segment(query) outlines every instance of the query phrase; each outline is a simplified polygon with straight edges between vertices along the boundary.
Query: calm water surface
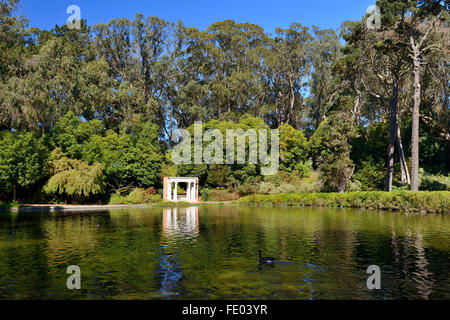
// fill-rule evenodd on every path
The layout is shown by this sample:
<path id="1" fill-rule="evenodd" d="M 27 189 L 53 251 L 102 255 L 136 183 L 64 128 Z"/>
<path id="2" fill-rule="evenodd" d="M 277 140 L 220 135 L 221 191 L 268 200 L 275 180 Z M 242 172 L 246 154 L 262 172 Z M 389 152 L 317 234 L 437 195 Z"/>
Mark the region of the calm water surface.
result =
<path id="1" fill-rule="evenodd" d="M 192 207 L 172 209 L 162 208 L 116 210 L 101 212 L 42 213 L 36 212 L 0 213 L 0 299 L 450 299 L 450 220 L 448 215 L 423 215 L 357 210 L 224 207 Z M 381 290 L 369 291 L 366 285 L 367 275 L 366 270 L 369 265 L 378 265 L 381 269 Z M 81 269 L 81 290 L 68 290 L 66 268 L 70 265 L 78 265 Z M 258 250 L 262 250 L 264 255 L 276 257 L 279 262 L 272 267 L 258 265 Z"/>

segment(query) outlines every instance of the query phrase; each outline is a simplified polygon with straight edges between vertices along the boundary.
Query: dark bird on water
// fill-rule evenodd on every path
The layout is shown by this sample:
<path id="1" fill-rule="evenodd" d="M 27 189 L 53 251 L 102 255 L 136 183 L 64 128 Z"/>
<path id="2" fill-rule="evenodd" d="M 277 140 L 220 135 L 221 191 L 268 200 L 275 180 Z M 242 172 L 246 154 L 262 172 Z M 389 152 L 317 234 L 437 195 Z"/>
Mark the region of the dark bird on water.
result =
<path id="1" fill-rule="evenodd" d="M 262 257 L 262 253 L 260 249 L 259 251 L 259 263 L 262 264 L 266 264 L 270 265 L 274 263 L 275 259 L 276 258 L 270 257 Z"/>

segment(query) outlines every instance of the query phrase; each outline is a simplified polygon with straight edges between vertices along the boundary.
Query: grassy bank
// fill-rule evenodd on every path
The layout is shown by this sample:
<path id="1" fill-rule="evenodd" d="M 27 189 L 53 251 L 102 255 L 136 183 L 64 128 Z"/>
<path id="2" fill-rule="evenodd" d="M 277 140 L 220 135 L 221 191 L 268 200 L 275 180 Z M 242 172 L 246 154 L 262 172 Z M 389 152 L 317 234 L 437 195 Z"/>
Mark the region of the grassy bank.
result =
<path id="1" fill-rule="evenodd" d="M 268 206 L 305 206 L 328 207 L 365 208 L 369 208 L 389 210 L 399 210 L 415 212 L 439 212 L 448 213 L 450 210 L 450 192 L 446 191 L 428 192 L 420 192 L 403 191 L 390 193 L 384 192 L 370 192 L 338 193 L 289 194 L 267 195 L 254 195 L 245 197 L 240 199 L 239 203 L 245 205 Z"/>

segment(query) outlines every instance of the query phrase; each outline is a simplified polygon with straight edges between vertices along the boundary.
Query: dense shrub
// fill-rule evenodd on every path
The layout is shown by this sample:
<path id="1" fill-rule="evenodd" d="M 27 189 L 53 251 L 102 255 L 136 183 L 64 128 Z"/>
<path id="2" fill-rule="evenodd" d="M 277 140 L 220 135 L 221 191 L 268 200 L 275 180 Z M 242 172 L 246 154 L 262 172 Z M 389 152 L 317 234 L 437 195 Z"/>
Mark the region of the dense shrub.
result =
<path id="1" fill-rule="evenodd" d="M 279 127 L 280 147 L 280 170 L 288 172 L 298 171 L 306 175 L 310 168 L 305 164 L 308 160 L 308 142 L 302 131 L 297 130 L 288 124 L 284 124 Z"/>
<path id="2" fill-rule="evenodd" d="M 299 206 L 314 206 L 337 207 L 368 208 L 398 210 L 422 212 L 442 212 L 446 213 L 450 212 L 450 192 L 446 191 L 428 192 L 421 192 L 402 191 L 398 192 L 364 192 L 342 193 L 292 194 L 264 195 L 254 195 L 246 197 L 240 199 L 240 203 L 246 205 L 276 205 Z"/>
<path id="3" fill-rule="evenodd" d="M 152 190 L 148 190 L 150 189 L 145 190 L 141 188 L 135 188 L 131 193 L 126 196 L 122 196 L 119 192 L 112 195 L 110 199 L 109 204 L 113 205 L 120 204 L 139 204 L 156 203 L 162 200 L 161 196 L 158 194 L 154 194 Z"/>
<path id="4" fill-rule="evenodd" d="M 363 183 L 360 181 L 356 179 L 351 179 L 347 184 L 347 191 L 350 192 L 354 192 L 363 191 Z"/>
<path id="5" fill-rule="evenodd" d="M 128 196 L 127 198 L 129 203 L 136 204 L 140 203 L 144 203 L 144 195 L 145 191 L 143 189 L 139 188 L 135 188 Z"/>
<path id="6" fill-rule="evenodd" d="M 201 200 L 204 201 L 209 201 L 209 195 L 211 191 L 210 189 L 206 188 L 205 188 L 200 191 L 201 196 Z"/>
<path id="7" fill-rule="evenodd" d="M 290 183 L 297 186 L 297 192 L 300 193 L 317 193 L 322 191 L 323 187 L 323 182 L 321 181 L 321 177 L 319 172 L 317 171 L 310 171 L 308 175 L 305 177 L 299 180 L 295 179 Z"/>
<path id="8" fill-rule="evenodd" d="M 115 193 L 111 195 L 109 202 L 110 205 L 124 204 L 128 203 L 126 201 L 126 197 L 123 196 L 119 193 Z"/>
<path id="9" fill-rule="evenodd" d="M 276 187 L 273 183 L 269 182 L 264 182 L 260 184 L 259 189 L 259 193 L 262 194 L 272 194 L 276 193 Z"/>
<path id="10" fill-rule="evenodd" d="M 302 182 L 297 188 L 298 193 L 316 193 L 321 192 L 321 191 L 323 188 L 323 183 L 319 181 L 315 181 L 317 182 Z"/>
<path id="11" fill-rule="evenodd" d="M 385 170 L 383 164 L 375 164 L 371 157 L 366 161 L 362 161 L 360 169 L 355 173 L 352 186 L 353 190 L 349 186 L 348 191 L 371 191 L 382 190 L 384 186 L 385 174 Z M 355 190 L 355 182 L 358 186 L 360 190 Z"/>
<path id="12" fill-rule="evenodd" d="M 147 188 L 145 191 L 145 195 L 156 195 L 158 193 L 157 189 L 152 186 L 152 187 Z"/>
<path id="13" fill-rule="evenodd" d="M 420 178 L 420 190 L 429 191 L 450 191 L 450 178 L 449 176 L 437 175 L 423 174 Z"/>
<path id="14" fill-rule="evenodd" d="M 329 118 L 322 122 L 311 138 L 309 144 L 311 155 L 318 167 L 322 175 L 322 180 L 327 191 L 340 192 L 345 192 L 347 185 L 353 174 L 354 170 L 354 162 L 350 159 L 351 149 L 351 140 L 355 135 L 354 124 L 348 112 L 338 112 L 332 114 Z M 347 107 L 353 103 L 346 98 L 340 98 L 339 104 Z"/>
<path id="15" fill-rule="evenodd" d="M 280 171 L 279 174 L 275 175 L 265 176 L 264 178 L 264 182 L 266 183 L 270 183 L 274 185 L 274 186 L 278 186 L 282 183 L 282 179 L 284 172 L 282 171 Z"/>
<path id="16" fill-rule="evenodd" d="M 319 192 L 323 189 L 323 184 L 320 180 L 320 176 L 318 172 L 311 171 L 304 177 L 300 172 L 296 171 L 289 173 L 285 171 L 279 171 L 279 174 L 270 176 L 264 176 L 264 182 L 260 183 L 245 183 L 237 187 L 236 191 L 242 196 L 254 194 L 277 194 L 288 193 L 286 194 L 295 193 L 314 193 Z"/>
<path id="17" fill-rule="evenodd" d="M 297 187 L 291 184 L 283 184 L 276 188 L 276 193 L 283 194 L 288 194 L 297 193 Z"/>
<path id="18" fill-rule="evenodd" d="M 257 193 L 258 189 L 258 187 L 250 183 L 243 183 L 236 188 L 237 193 L 241 196 L 244 196 L 253 194 Z"/>
<path id="19" fill-rule="evenodd" d="M 239 195 L 235 192 L 231 192 L 227 190 L 215 189 L 217 190 L 212 190 L 208 196 L 208 200 L 211 201 L 232 201 L 237 200 L 239 199 Z"/>

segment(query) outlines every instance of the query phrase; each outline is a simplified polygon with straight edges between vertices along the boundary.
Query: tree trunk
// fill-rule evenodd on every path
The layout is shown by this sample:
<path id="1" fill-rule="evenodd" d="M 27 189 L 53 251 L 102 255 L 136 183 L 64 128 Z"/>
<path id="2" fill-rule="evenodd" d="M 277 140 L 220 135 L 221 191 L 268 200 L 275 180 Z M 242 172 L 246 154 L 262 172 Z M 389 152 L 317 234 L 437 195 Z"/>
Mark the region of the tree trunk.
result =
<path id="1" fill-rule="evenodd" d="M 385 187 L 385 191 L 392 192 L 392 187 L 394 167 L 395 145 L 395 139 L 397 132 L 397 112 L 398 90 L 398 84 L 394 83 L 393 87 L 393 91 L 390 103 L 390 132 L 389 147 L 387 165 L 387 171 Z"/>
<path id="2" fill-rule="evenodd" d="M 289 80 L 290 84 L 290 95 L 289 110 L 286 115 L 284 124 L 290 124 L 291 122 L 291 117 L 292 117 L 294 113 L 295 99 L 295 94 L 293 85 L 291 81 L 292 80 Z"/>
<path id="3" fill-rule="evenodd" d="M 412 130 L 411 163 L 411 191 L 418 191 L 419 189 L 418 173 L 419 169 L 419 112 L 421 100 L 420 68 L 420 53 L 418 49 L 414 47 L 414 60 L 413 58 L 414 67 L 413 71 L 414 77 L 414 100 L 412 116 Z"/>
<path id="4" fill-rule="evenodd" d="M 402 183 L 405 183 L 409 185 L 411 182 L 410 178 L 409 171 L 404 153 L 403 145 L 402 143 L 401 132 L 399 124 L 397 122 L 397 143 L 399 156 L 401 172 L 401 178 Z"/>
<path id="5" fill-rule="evenodd" d="M 353 113 L 354 115 L 355 121 L 358 122 L 360 113 L 361 113 L 361 91 L 357 89 L 355 89 L 357 96 L 355 100 Z"/>
<path id="6" fill-rule="evenodd" d="M 14 203 L 17 199 L 17 185 L 14 185 L 13 188 L 13 201 Z"/>

